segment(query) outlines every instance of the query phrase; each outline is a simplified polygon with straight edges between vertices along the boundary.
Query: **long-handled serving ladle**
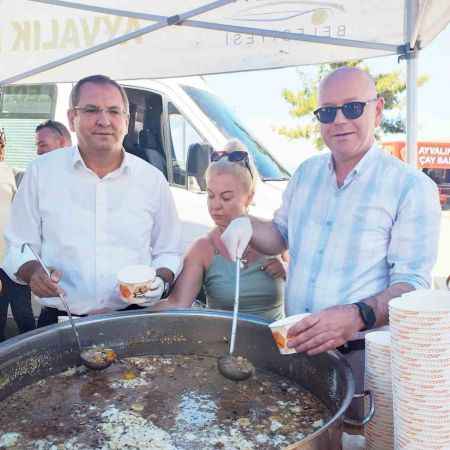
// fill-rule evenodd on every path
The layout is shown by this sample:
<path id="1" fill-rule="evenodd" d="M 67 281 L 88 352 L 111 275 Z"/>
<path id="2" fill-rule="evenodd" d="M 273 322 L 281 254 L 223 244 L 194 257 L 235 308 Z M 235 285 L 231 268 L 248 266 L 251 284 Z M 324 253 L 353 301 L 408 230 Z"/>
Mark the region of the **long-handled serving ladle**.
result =
<path id="1" fill-rule="evenodd" d="M 218 370 L 224 377 L 234 381 L 242 381 L 247 379 L 254 374 L 255 370 L 254 366 L 245 358 L 241 356 L 233 356 L 235 345 L 239 304 L 240 274 L 240 270 L 241 258 L 236 258 L 236 273 L 235 294 L 231 335 L 229 353 L 220 357 L 218 360 Z"/>
<path id="2" fill-rule="evenodd" d="M 63 293 L 58 292 L 58 295 L 67 313 L 72 330 L 75 338 L 81 361 L 88 368 L 96 370 L 103 370 L 110 366 L 117 358 L 117 356 L 113 350 L 100 347 L 89 347 L 82 351 L 78 330 L 73 319 L 70 309 Z M 29 243 L 24 243 L 21 248 L 22 254 L 26 246 L 28 247 L 49 278 L 51 278 L 51 273 L 45 265 L 38 254 Z"/>

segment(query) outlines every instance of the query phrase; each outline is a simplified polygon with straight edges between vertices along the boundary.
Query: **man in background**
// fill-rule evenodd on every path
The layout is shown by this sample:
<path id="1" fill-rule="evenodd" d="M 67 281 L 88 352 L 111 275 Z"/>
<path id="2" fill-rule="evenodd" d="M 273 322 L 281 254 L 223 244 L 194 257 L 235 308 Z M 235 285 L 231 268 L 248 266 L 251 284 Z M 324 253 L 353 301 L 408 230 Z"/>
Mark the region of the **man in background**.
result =
<path id="1" fill-rule="evenodd" d="M 66 126 L 60 122 L 52 120 L 46 120 L 38 125 L 35 130 L 35 137 L 36 151 L 38 155 L 42 155 L 54 150 L 61 148 L 69 147 L 72 145 L 72 141 L 70 133 Z M 14 169 L 15 173 L 15 179 L 17 188 L 18 188 L 25 173 L 25 170 L 21 169 Z"/>
<path id="2" fill-rule="evenodd" d="M 8 307 L 10 305 L 14 319 L 20 332 L 21 333 L 35 329 L 35 321 L 31 306 L 30 292 L 29 287 L 13 282 L 1 268 L 0 271 L 0 341 L 5 340 L 5 330 L 7 321 Z M 3 234 L 5 226 L 9 219 L 11 204 L 16 191 L 16 184 L 13 170 L 7 164 L 4 160 L 6 149 L 6 137 L 4 130 L 0 130 L 0 263 L 3 259 L 5 250 L 5 246 Z"/>
<path id="3" fill-rule="evenodd" d="M 52 120 L 48 120 L 43 122 L 36 127 L 35 134 L 35 139 L 37 154 L 40 155 L 47 153 L 53 150 L 66 147 L 70 147 L 72 144 L 71 135 L 65 125 L 60 122 Z"/>

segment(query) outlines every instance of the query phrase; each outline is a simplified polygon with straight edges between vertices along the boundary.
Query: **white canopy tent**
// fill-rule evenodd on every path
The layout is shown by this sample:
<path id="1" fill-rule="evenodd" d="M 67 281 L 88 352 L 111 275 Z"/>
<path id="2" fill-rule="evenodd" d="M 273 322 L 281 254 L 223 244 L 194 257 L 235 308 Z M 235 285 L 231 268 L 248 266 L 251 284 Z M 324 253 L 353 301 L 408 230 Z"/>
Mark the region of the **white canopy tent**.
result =
<path id="1" fill-rule="evenodd" d="M 408 106 L 407 117 L 409 162 L 415 165 L 417 55 L 450 21 L 450 2 L 446 0 L 347 0 L 334 1 L 302 0 L 275 1 L 269 0 L 172 0 L 163 2 L 155 0 L 84 0 L 75 2 L 55 0 L 0 0 L 0 85 L 22 82 L 74 81 L 89 74 L 101 72 L 117 79 L 157 78 L 231 72 L 323 63 L 390 55 L 398 55 L 407 59 Z"/>

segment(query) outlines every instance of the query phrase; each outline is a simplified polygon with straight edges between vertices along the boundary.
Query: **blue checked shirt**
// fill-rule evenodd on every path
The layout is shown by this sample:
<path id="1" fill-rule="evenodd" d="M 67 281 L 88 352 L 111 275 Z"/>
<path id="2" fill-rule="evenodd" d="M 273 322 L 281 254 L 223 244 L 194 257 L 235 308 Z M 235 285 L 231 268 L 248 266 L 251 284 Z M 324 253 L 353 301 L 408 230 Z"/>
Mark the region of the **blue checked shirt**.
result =
<path id="1" fill-rule="evenodd" d="M 291 257 L 286 288 L 286 314 L 291 315 L 304 312 L 315 312 L 330 306 L 355 302 L 374 295 L 397 283 L 408 283 L 417 288 L 428 288 L 430 284 L 430 274 L 437 256 L 441 212 L 437 187 L 426 175 L 373 146 L 347 176 L 343 185 L 338 187 L 330 152 L 306 160 L 295 172 L 284 194 L 282 207 L 275 213 L 274 222 L 287 243 Z"/>

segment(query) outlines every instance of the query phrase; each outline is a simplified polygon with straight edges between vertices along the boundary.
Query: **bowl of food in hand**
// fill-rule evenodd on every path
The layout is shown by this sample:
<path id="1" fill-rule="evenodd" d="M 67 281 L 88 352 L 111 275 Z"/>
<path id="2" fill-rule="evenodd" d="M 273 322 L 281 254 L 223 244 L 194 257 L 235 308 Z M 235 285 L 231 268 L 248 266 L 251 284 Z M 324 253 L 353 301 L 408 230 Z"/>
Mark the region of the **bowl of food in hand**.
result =
<path id="1" fill-rule="evenodd" d="M 156 272 L 154 268 L 146 265 L 130 265 L 120 270 L 117 275 L 120 296 L 125 302 L 138 304 L 146 302 L 156 290 L 160 289 L 161 285 L 160 278 L 156 276 Z"/>
<path id="2" fill-rule="evenodd" d="M 273 338 L 281 354 L 291 354 L 296 353 L 296 349 L 288 347 L 288 337 L 287 337 L 289 330 L 293 325 L 297 323 L 305 317 L 311 314 L 309 313 L 304 313 L 302 314 L 298 314 L 287 317 L 284 318 L 271 323 L 269 326 L 271 330 Z"/>

